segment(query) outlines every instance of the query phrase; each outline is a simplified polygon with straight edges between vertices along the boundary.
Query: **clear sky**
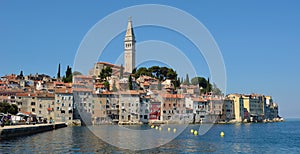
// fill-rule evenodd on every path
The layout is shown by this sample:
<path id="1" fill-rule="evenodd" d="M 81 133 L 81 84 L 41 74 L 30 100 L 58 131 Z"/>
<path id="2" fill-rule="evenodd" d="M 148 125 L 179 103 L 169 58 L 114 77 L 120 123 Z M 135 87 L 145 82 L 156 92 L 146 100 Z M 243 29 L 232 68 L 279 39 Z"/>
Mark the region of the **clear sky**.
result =
<path id="1" fill-rule="evenodd" d="M 298 98 L 299 93 L 300 65 L 300 2 L 296 0 L 286 1 L 225 1 L 211 1 L 207 2 L 193 1 L 173 1 L 147 1 L 153 4 L 162 4 L 176 7 L 189 13 L 203 23 L 213 36 L 222 53 L 226 67 L 227 79 L 227 93 L 260 93 L 273 96 L 274 100 L 280 104 L 280 114 L 285 117 L 300 117 L 300 102 Z M 61 63 L 63 70 L 69 65 L 73 65 L 74 57 L 82 39 L 92 26 L 109 14 L 122 8 L 145 3 L 138 1 L 114 1 L 110 2 L 98 1 L 86 2 L 62 1 L 0 1 L 0 76 L 12 73 L 18 74 L 23 69 L 24 74 L 35 73 L 44 73 L 55 77 L 58 64 Z M 188 45 L 184 46 L 179 45 L 187 40 L 181 38 L 175 39 L 179 34 L 153 27 L 135 28 L 137 42 L 159 38 L 183 50 L 188 56 L 193 47 Z M 123 52 L 123 34 L 119 34 L 104 51 L 108 56 L 115 57 Z M 209 76 L 208 69 L 204 60 L 190 58 L 201 68 L 196 72 L 203 76 Z M 123 26 L 125 31 L 127 22 L 122 25 L 112 25 L 115 26 Z M 109 58 L 100 60 L 111 62 Z"/>

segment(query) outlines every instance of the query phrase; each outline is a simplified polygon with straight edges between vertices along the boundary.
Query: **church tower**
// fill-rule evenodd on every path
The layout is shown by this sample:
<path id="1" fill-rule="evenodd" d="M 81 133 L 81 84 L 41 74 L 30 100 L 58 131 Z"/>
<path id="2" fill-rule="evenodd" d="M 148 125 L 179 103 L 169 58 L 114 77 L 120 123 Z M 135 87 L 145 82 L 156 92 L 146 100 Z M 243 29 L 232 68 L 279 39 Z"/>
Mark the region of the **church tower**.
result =
<path id="1" fill-rule="evenodd" d="M 133 30 L 131 17 L 129 17 L 127 29 L 124 41 L 124 58 L 125 68 L 124 72 L 127 72 L 132 73 L 132 70 L 136 67 L 135 64 L 135 38 Z"/>

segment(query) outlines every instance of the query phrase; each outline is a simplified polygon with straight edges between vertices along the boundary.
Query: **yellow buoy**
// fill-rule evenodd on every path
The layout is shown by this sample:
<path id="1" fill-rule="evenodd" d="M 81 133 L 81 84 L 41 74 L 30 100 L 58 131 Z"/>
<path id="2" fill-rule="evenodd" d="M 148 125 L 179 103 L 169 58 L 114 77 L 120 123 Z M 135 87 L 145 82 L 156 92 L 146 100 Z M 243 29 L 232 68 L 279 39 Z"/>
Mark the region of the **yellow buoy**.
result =
<path id="1" fill-rule="evenodd" d="M 171 131 L 171 128 L 168 128 L 168 131 Z"/>
<path id="2" fill-rule="evenodd" d="M 160 127 L 159 130 L 160 132 L 162 129 L 162 127 Z"/>
<path id="3" fill-rule="evenodd" d="M 224 137 L 225 133 L 222 131 L 220 134 L 221 137 Z"/>
<path id="4" fill-rule="evenodd" d="M 198 133 L 195 129 L 194 134 L 196 137 L 198 134 Z"/>
<path id="5" fill-rule="evenodd" d="M 156 126 L 155 128 L 157 131 L 158 127 L 158 126 Z"/>
<path id="6" fill-rule="evenodd" d="M 176 133 L 176 128 L 175 129 L 174 127 L 173 132 Z"/>
<path id="7" fill-rule="evenodd" d="M 194 133 L 194 130 L 192 129 L 189 131 L 192 133 Z"/>

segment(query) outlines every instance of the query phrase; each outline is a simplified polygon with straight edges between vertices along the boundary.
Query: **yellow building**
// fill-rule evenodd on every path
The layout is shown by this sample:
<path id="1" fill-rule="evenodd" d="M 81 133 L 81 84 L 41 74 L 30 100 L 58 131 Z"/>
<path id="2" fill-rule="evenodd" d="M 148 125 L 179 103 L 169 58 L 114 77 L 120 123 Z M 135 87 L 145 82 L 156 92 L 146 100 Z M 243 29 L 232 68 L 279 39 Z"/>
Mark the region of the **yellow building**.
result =
<path id="1" fill-rule="evenodd" d="M 227 98 L 234 101 L 234 116 L 236 121 L 238 122 L 242 122 L 244 119 L 244 104 L 243 100 L 242 95 L 238 94 L 231 94 L 227 96 Z"/>

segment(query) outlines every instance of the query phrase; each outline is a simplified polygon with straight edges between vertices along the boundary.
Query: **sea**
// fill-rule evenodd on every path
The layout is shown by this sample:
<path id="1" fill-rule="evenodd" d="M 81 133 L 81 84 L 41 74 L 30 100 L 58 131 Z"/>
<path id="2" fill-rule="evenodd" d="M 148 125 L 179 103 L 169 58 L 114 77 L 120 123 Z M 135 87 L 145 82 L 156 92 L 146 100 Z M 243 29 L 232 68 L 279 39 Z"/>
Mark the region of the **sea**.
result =
<path id="1" fill-rule="evenodd" d="M 287 119 L 283 122 L 265 123 L 228 124 L 214 124 L 208 132 L 202 135 L 195 135 L 191 133 L 191 129 L 196 130 L 200 128 L 201 130 L 201 125 L 188 125 L 184 131 L 173 140 L 165 144 L 155 148 L 137 151 L 119 148 L 109 144 L 94 135 L 88 128 L 83 126 L 79 127 L 68 127 L 55 130 L 27 136 L 1 140 L 0 147 L 0 153 L 156 153 L 237 153 L 257 153 L 284 154 L 291 153 L 300 154 L 300 119 Z M 150 126 L 132 126 L 135 127 L 143 127 L 143 129 L 151 129 Z M 223 131 L 225 135 L 222 138 L 219 133 Z"/>

